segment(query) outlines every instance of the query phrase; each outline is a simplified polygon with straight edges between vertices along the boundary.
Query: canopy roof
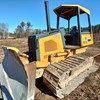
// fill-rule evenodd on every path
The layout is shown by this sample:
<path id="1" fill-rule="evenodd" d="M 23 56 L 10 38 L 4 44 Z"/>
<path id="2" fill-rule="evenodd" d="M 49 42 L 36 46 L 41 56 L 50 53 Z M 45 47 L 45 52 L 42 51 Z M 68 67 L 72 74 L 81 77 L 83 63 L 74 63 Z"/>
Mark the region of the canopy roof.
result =
<path id="1" fill-rule="evenodd" d="M 80 8 L 80 14 L 86 13 L 90 15 L 90 11 L 87 9 L 79 5 L 68 5 L 64 4 L 62 5 L 61 5 L 55 9 L 54 8 L 54 12 L 58 15 L 56 16 L 59 16 L 68 20 L 69 19 L 72 17 L 77 15 L 77 8 Z"/>

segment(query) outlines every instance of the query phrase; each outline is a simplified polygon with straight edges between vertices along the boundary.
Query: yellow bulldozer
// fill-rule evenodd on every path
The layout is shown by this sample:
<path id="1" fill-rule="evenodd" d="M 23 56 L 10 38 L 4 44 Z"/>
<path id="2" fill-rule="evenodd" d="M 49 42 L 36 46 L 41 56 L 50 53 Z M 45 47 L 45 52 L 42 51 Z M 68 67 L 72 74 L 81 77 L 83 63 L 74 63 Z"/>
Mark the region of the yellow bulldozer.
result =
<path id="1" fill-rule="evenodd" d="M 45 1 L 46 14 L 47 24 L 47 32 L 40 34 L 35 34 L 31 36 L 28 37 L 28 44 L 29 50 L 27 54 L 23 53 L 18 49 L 14 47 L 9 47 L 3 46 L 4 54 L 5 56 L 3 61 L 0 65 L 0 84 L 2 92 L 3 99 L 6 100 L 34 100 L 35 92 L 35 82 L 37 78 L 43 77 L 43 81 L 50 91 L 59 98 L 63 98 L 67 95 L 69 94 L 82 83 L 87 76 L 98 69 L 98 65 L 97 67 L 95 59 L 100 55 L 96 53 L 95 55 L 91 54 L 88 54 L 85 52 L 88 46 L 93 44 L 93 36 L 90 18 L 90 11 L 87 9 L 79 5 L 67 5 L 65 4 L 61 5 L 55 9 L 54 10 L 54 11 L 57 16 L 57 26 L 55 29 L 51 28 L 50 23 L 50 19 L 48 5 L 48 1 Z M 84 31 L 81 30 L 81 26 L 80 21 L 81 23 L 80 17 L 83 13 L 87 15 L 88 25 L 88 32 Z M 68 25 L 67 32 L 62 28 L 59 27 L 60 22 L 60 18 L 62 18 L 68 21 Z M 76 16 L 77 20 L 77 26 L 72 26 L 74 27 L 70 28 L 70 22 L 72 17 Z"/>

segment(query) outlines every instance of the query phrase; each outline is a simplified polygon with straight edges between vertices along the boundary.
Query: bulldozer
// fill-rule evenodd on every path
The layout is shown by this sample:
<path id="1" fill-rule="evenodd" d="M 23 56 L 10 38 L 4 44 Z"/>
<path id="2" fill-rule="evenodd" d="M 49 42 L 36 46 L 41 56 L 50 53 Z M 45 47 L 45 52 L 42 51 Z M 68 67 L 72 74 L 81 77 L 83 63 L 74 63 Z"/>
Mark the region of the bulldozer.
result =
<path id="1" fill-rule="evenodd" d="M 27 53 L 23 53 L 18 49 L 14 47 L 11 47 L 3 46 L 4 54 L 5 56 L 3 61 L 0 65 L 0 85 L 2 93 L 2 96 L 4 100 L 34 100 L 35 94 L 35 83 L 37 78 L 43 77 L 43 82 L 54 95 L 61 99 L 62 98 L 69 94 L 82 83 L 87 76 L 98 69 L 98 65 L 96 59 L 98 57 L 100 57 L 100 54 L 96 52 L 95 55 L 91 54 L 88 54 L 85 52 L 89 46 L 93 44 L 93 35 L 90 18 L 90 11 L 87 9 L 79 5 L 74 4 L 74 5 L 69 4 L 64 4 L 54 9 L 54 11 L 57 16 L 57 26 L 55 29 L 50 27 L 50 17 L 49 12 L 48 1 L 45 1 L 46 16 L 47 26 L 47 32 L 39 34 L 35 34 L 28 37 L 28 44 L 29 50 Z M 87 15 L 88 25 L 88 32 L 81 31 L 80 17 L 83 13 Z M 68 21 L 68 24 L 67 33 L 64 28 L 60 27 L 60 20 L 61 18 L 66 19 L 64 20 Z M 70 27 L 70 22 L 71 20 L 75 15 L 77 19 L 77 26 Z"/>

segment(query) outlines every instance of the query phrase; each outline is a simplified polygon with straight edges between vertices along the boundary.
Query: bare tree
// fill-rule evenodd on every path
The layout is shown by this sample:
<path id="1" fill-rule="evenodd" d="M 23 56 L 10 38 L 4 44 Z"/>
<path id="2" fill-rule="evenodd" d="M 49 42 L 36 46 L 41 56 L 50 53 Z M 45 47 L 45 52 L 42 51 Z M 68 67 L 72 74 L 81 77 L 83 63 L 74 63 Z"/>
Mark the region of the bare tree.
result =
<path id="1" fill-rule="evenodd" d="M 31 28 L 32 26 L 30 22 L 25 23 L 25 22 L 22 21 L 20 24 L 21 25 L 16 26 L 18 27 L 16 28 L 14 33 L 16 34 L 16 37 L 21 38 L 22 37 L 26 37 L 32 34 L 32 29 Z"/>
<path id="2" fill-rule="evenodd" d="M 26 32 L 24 30 L 26 24 L 24 24 L 26 23 L 22 21 L 20 24 L 20 25 L 22 29 L 22 33 Z"/>
<path id="3" fill-rule="evenodd" d="M 31 35 L 31 31 L 32 29 L 31 28 L 32 26 L 30 22 L 27 22 L 26 25 L 26 35 L 24 36 L 28 36 Z"/>
<path id="4" fill-rule="evenodd" d="M 16 37 L 21 38 L 22 36 L 22 34 L 23 32 L 22 33 L 23 29 L 22 28 L 19 24 L 15 30 L 16 36 Z"/>
<path id="5" fill-rule="evenodd" d="M 0 23 L 0 33 L 2 33 L 2 34 L 1 38 L 5 39 L 8 38 L 8 24 L 6 23 Z"/>

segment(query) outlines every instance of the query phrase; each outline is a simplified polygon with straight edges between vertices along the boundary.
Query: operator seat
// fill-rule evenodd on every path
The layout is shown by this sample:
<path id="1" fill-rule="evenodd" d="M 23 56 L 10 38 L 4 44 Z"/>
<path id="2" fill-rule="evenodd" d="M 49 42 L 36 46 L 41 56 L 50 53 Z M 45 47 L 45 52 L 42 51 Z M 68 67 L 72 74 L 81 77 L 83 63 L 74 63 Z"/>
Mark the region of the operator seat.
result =
<path id="1" fill-rule="evenodd" d="M 73 26 L 71 29 L 70 33 L 72 36 L 72 45 L 78 45 L 79 43 L 78 39 L 79 41 L 79 36 L 78 27 L 77 26 Z"/>

